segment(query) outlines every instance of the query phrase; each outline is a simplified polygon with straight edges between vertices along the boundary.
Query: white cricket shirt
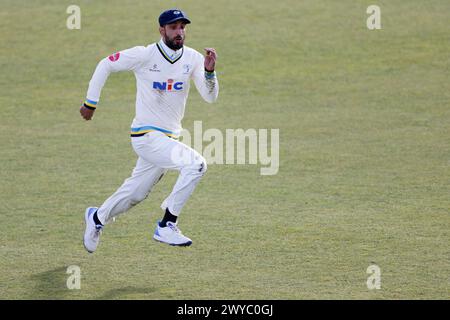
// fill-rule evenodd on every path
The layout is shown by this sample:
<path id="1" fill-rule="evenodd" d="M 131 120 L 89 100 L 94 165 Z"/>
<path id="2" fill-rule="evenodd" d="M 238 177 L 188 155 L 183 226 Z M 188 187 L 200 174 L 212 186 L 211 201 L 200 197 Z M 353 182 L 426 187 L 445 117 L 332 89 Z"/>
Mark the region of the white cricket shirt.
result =
<path id="1" fill-rule="evenodd" d="M 131 133 L 136 135 L 151 131 L 157 128 L 169 135 L 178 136 L 182 130 L 181 121 L 184 117 L 185 107 L 190 87 L 190 79 L 193 79 L 195 86 L 204 100 L 210 103 L 214 102 L 218 97 L 219 87 L 215 73 L 207 73 L 204 69 L 204 57 L 197 51 L 186 46 L 176 51 L 169 49 L 162 40 L 157 43 L 150 44 L 146 47 L 139 46 L 118 52 L 100 61 L 89 83 L 86 102 L 90 106 L 96 106 L 100 98 L 101 91 L 107 79 L 111 72 L 126 71 L 133 71 L 136 79 L 137 92 L 136 97 L 136 114 L 131 126 Z"/>

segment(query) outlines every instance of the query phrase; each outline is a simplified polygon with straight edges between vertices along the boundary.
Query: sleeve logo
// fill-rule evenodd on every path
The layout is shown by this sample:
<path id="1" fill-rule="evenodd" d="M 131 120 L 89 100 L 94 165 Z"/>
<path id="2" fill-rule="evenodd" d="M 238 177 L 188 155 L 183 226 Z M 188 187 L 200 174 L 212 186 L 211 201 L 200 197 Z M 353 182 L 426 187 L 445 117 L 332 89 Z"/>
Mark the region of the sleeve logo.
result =
<path id="1" fill-rule="evenodd" d="M 110 57 L 108 57 L 110 61 L 114 62 L 118 60 L 120 56 L 120 52 L 118 52 L 114 54 L 109 56 Z"/>

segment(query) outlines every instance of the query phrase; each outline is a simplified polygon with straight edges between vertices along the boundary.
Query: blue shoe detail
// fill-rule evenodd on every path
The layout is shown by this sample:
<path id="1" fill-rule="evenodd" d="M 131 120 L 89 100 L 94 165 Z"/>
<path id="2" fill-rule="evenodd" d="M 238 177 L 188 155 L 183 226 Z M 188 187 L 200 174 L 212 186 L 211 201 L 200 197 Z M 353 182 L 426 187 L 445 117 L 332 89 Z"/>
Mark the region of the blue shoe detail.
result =
<path id="1" fill-rule="evenodd" d="M 157 221 L 157 225 L 155 229 L 153 239 L 158 242 L 168 244 L 171 246 L 175 246 L 184 247 L 190 246 L 192 243 L 192 241 L 188 241 L 184 243 L 179 243 L 179 244 L 167 242 L 156 238 L 155 237 L 161 238 L 161 236 L 159 232 L 158 231 L 160 227 L 160 221 L 161 220 Z"/>
<path id="2" fill-rule="evenodd" d="M 159 231 L 158 233 L 159 223 L 155 230 L 154 235 L 159 236 L 160 236 Z"/>

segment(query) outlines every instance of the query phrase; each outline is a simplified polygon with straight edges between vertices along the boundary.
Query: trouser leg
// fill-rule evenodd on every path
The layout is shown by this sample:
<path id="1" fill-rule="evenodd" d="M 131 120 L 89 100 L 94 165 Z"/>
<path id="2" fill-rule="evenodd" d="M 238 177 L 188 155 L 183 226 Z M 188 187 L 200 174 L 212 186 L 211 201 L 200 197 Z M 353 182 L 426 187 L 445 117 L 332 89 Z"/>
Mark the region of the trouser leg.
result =
<path id="1" fill-rule="evenodd" d="M 141 139 L 133 141 L 133 146 L 137 154 L 148 162 L 165 169 L 173 169 L 179 171 L 179 176 L 170 195 L 164 201 L 161 206 L 164 209 L 168 208 L 171 213 L 178 216 L 200 180 L 206 172 L 207 168 L 206 160 L 196 151 L 178 141 L 171 139 L 159 132 L 151 132 Z"/>
<path id="2" fill-rule="evenodd" d="M 97 213 L 99 220 L 104 224 L 109 222 L 112 218 L 125 212 L 146 198 L 155 184 L 159 181 L 167 170 L 156 166 L 153 164 L 140 157 L 139 156 L 135 167 L 131 176 L 125 180 L 121 187 L 102 204 Z"/>

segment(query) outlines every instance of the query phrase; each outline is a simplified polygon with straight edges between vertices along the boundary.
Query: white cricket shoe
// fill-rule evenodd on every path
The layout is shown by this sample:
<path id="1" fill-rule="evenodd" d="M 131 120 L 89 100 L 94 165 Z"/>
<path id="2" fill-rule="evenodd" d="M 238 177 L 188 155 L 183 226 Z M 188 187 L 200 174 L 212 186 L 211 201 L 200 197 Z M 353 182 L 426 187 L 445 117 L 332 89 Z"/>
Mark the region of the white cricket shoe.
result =
<path id="1" fill-rule="evenodd" d="M 160 227 L 159 222 L 161 221 L 158 221 L 153 237 L 157 241 L 161 242 L 166 243 L 173 246 L 189 246 L 192 244 L 192 240 L 182 234 L 180 229 L 177 227 L 176 223 L 171 222 L 167 222 L 166 227 Z"/>
<path id="2" fill-rule="evenodd" d="M 93 215 L 98 208 L 94 207 L 88 207 L 85 212 L 85 219 L 86 227 L 84 235 L 84 247 L 89 253 L 93 253 L 96 249 L 98 245 L 100 238 L 101 233 L 103 226 L 101 225 L 96 225 L 93 219 Z"/>

